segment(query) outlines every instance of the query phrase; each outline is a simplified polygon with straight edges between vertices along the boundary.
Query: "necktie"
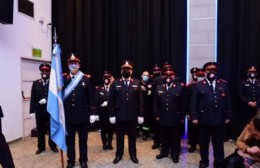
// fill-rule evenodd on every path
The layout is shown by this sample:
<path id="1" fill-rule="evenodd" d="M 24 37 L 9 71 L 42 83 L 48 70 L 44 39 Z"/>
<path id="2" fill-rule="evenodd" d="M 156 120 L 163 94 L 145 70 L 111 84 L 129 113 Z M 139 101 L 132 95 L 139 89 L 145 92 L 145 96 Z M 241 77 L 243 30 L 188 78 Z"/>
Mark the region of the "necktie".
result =
<path id="1" fill-rule="evenodd" d="M 210 86 L 212 91 L 215 92 L 213 84 L 213 81 L 210 81 Z"/>
<path id="2" fill-rule="evenodd" d="M 106 85 L 105 90 L 107 92 L 109 92 L 109 89 Z"/>
<path id="3" fill-rule="evenodd" d="M 128 80 L 125 80 L 124 82 L 126 87 L 130 86 L 128 84 Z"/>
<path id="4" fill-rule="evenodd" d="M 73 75 L 72 78 L 72 80 L 76 77 Z"/>

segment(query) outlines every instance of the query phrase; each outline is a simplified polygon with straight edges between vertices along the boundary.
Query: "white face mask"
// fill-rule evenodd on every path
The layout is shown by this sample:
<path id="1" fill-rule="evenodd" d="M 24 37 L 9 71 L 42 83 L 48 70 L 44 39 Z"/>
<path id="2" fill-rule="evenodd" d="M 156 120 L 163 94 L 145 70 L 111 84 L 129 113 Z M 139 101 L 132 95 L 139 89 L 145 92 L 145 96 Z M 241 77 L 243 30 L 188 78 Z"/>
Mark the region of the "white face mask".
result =
<path id="1" fill-rule="evenodd" d="M 204 80 L 204 77 L 198 77 L 198 81 L 197 79 L 198 82 Z"/>
<path id="2" fill-rule="evenodd" d="M 74 73 L 78 71 L 79 67 L 79 65 L 77 64 L 70 64 L 68 67 L 71 73 Z"/>

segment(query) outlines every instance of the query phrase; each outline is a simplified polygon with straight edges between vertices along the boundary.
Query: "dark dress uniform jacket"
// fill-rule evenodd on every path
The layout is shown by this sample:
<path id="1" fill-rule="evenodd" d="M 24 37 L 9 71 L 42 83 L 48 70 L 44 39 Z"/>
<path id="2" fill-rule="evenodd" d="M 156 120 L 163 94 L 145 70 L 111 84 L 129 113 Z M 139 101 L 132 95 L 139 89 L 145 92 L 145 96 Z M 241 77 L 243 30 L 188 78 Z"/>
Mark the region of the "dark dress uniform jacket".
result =
<path id="1" fill-rule="evenodd" d="M 226 119 L 232 119 L 231 108 L 230 95 L 228 86 L 227 82 L 220 79 L 216 80 L 215 89 L 215 93 L 214 93 L 212 88 L 205 79 L 204 80 L 199 82 L 195 84 L 192 95 L 191 112 L 191 119 L 194 120 L 198 120 L 199 124 L 206 125 L 223 125 Z"/>
<path id="2" fill-rule="evenodd" d="M 96 94 L 95 92 L 96 98 L 96 108 L 101 122 L 102 121 L 109 122 L 109 106 L 103 107 L 99 106 L 105 101 L 109 102 L 109 93 L 106 91 L 104 86 L 99 86 L 97 87 L 96 88 Z"/>
<path id="3" fill-rule="evenodd" d="M 126 86 L 126 85 L 122 79 L 116 79 L 111 86 L 110 91 L 110 98 L 109 96 L 110 104 L 109 102 L 110 108 L 110 117 L 114 116 L 116 117 L 116 121 L 136 121 L 138 117 L 139 116 L 143 116 L 143 97 L 139 80 L 135 79 L 131 79 L 130 82 L 129 86 Z"/>
<path id="4" fill-rule="evenodd" d="M 32 87 L 31 92 L 30 109 L 30 114 L 32 113 L 36 113 L 37 116 L 44 116 L 49 115 L 47 111 L 47 104 L 42 104 L 44 105 L 39 104 L 39 101 L 44 98 L 47 100 L 48 94 L 49 82 L 46 83 L 48 84 L 43 85 L 43 80 L 41 79 L 34 81 Z"/>
<path id="5" fill-rule="evenodd" d="M 93 104 L 93 98 L 94 100 L 93 94 L 92 87 L 90 79 L 88 75 L 84 75 L 78 84 L 66 99 L 65 98 L 64 105 L 66 121 L 66 122 L 71 123 L 78 123 L 89 122 L 89 117 L 91 112 L 91 108 Z M 72 79 L 71 78 L 69 74 L 68 74 L 64 76 L 64 89 L 68 86 Z"/>
<path id="6" fill-rule="evenodd" d="M 252 107 L 250 107 L 247 105 L 250 100 L 251 101 L 256 101 L 256 108 L 260 109 L 260 82 L 259 80 L 255 80 L 255 83 L 251 83 L 248 78 L 247 80 L 245 80 L 241 81 L 239 88 L 239 96 L 242 101 L 246 107 L 247 106 L 249 110 Z"/>
<path id="7" fill-rule="evenodd" d="M 184 85 L 180 83 L 173 83 L 171 87 L 170 87 L 167 91 L 166 84 L 162 84 L 157 86 L 155 95 L 154 104 L 154 113 L 155 117 L 159 117 L 160 124 L 163 126 L 172 126 L 176 125 L 181 124 L 181 120 L 184 119 L 183 100 L 183 93 Z"/>

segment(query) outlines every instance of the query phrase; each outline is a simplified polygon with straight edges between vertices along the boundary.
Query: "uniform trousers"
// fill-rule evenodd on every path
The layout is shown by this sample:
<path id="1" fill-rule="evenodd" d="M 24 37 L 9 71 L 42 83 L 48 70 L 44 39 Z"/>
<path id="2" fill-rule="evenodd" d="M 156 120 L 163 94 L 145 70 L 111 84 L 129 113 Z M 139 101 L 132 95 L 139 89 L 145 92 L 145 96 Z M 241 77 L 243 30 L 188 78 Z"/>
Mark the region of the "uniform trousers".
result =
<path id="1" fill-rule="evenodd" d="M 123 155 L 124 151 L 124 135 L 127 134 L 128 136 L 128 141 L 129 155 L 132 156 L 136 156 L 136 128 L 137 122 L 135 121 L 117 121 L 116 126 L 116 141 L 117 139 L 116 145 L 117 147 L 116 152 L 116 156 L 122 157 L 121 156 Z"/>
<path id="2" fill-rule="evenodd" d="M 199 145 L 199 130 L 198 125 L 195 124 L 194 125 L 190 119 L 188 122 L 188 133 L 189 143 L 192 148 L 195 148 L 198 143 Z"/>
<path id="3" fill-rule="evenodd" d="M 49 114 L 41 116 L 40 114 L 40 116 L 36 114 L 36 121 L 38 141 L 38 149 L 41 150 L 45 150 L 45 135 L 47 131 L 49 136 L 48 139 L 49 137 L 48 142 L 48 143 L 51 149 L 55 148 L 56 146 L 56 144 L 51 140 L 50 131 L 50 119 Z"/>
<path id="4" fill-rule="evenodd" d="M 181 126 L 179 125 L 169 126 L 165 126 L 161 125 L 160 129 L 161 141 L 162 146 L 161 149 L 161 154 L 167 156 L 169 153 L 169 148 L 171 151 L 171 156 L 174 157 L 179 156 L 179 155 L 181 148 L 181 129 L 180 131 Z"/>
<path id="5" fill-rule="evenodd" d="M 101 133 L 101 137 L 103 145 L 112 145 L 113 131 L 113 125 L 108 121 L 100 121 Z"/>
<path id="6" fill-rule="evenodd" d="M 88 161 L 87 152 L 87 147 L 88 133 L 89 123 L 87 122 L 84 122 L 80 123 L 66 123 L 67 134 L 66 138 L 67 150 L 68 163 L 74 164 L 76 155 L 75 152 L 75 138 L 76 132 L 78 132 L 79 148 L 79 155 L 80 153 L 79 162 L 81 163 L 85 163 Z"/>
<path id="7" fill-rule="evenodd" d="M 3 134 L 2 133 L 1 131 L 0 133 L 0 164 L 1 164 L 3 168 L 12 168 L 16 167 L 14 165 L 13 160 L 9 147 Z"/>
<path id="8" fill-rule="evenodd" d="M 224 159 L 224 132 L 223 134 L 224 129 L 224 125 L 199 125 L 199 141 L 200 149 L 201 163 L 209 164 L 209 158 L 208 160 L 209 155 L 209 147 L 210 137 L 212 140 L 213 149 L 214 161 L 214 166 L 218 166 L 221 165 Z"/>

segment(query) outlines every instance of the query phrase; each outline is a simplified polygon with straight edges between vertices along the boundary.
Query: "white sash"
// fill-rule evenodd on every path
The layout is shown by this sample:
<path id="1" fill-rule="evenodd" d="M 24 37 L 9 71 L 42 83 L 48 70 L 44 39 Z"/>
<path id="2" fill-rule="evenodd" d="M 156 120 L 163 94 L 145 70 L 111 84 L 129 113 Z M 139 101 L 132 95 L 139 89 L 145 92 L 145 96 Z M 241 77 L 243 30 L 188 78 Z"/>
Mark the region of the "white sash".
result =
<path id="1" fill-rule="evenodd" d="M 63 100 L 65 100 L 69 95 L 72 91 L 78 84 L 84 75 L 80 70 L 75 76 L 76 77 L 72 80 L 71 81 L 70 83 L 66 88 L 64 92 Z"/>

